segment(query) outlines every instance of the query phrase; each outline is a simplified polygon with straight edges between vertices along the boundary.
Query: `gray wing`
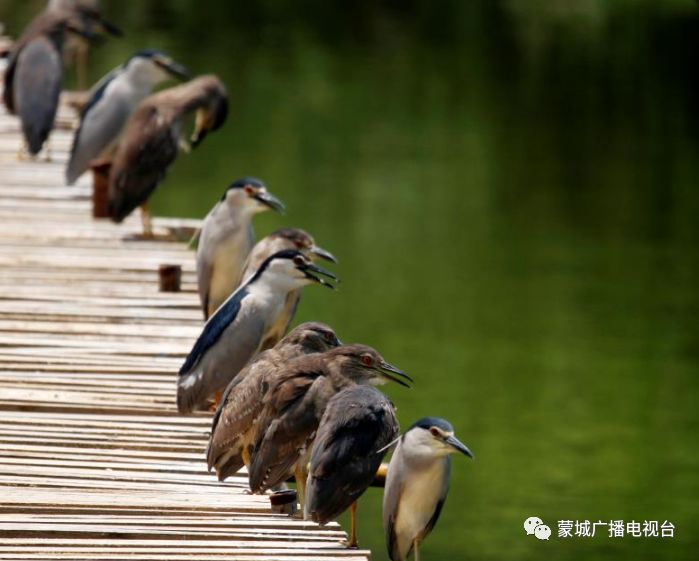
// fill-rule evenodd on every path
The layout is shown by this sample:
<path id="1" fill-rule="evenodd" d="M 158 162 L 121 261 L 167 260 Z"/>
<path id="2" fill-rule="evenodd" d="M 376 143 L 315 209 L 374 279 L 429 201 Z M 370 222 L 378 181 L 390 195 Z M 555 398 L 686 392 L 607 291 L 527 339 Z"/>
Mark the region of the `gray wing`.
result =
<path id="1" fill-rule="evenodd" d="M 68 184 L 73 184 L 88 168 L 91 161 L 97 158 L 106 150 L 115 143 L 130 115 L 131 107 L 128 102 L 117 95 L 110 95 L 110 81 L 95 91 L 82 116 L 79 128 L 75 135 L 70 158 L 66 172 L 66 179 Z"/>
<path id="2" fill-rule="evenodd" d="M 38 154 L 53 128 L 61 88 L 63 72 L 61 56 L 53 43 L 45 37 L 38 37 L 27 44 L 19 53 L 13 77 L 13 89 L 14 107 L 21 120 L 23 132 L 31 154 Z"/>
<path id="3" fill-rule="evenodd" d="M 196 256 L 198 291 L 205 320 L 209 317 L 208 311 L 209 303 L 209 292 L 213 271 L 214 260 L 207 243 L 208 241 L 208 236 L 206 231 L 208 223 L 214 219 L 214 213 L 217 207 L 221 203 L 217 203 L 206 217 L 199 234 L 199 238 Z"/>
<path id="4" fill-rule="evenodd" d="M 287 295 L 283 309 L 278 318 L 276 318 L 271 328 L 265 334 L 261 349 L 264 350 L 272 348 L 283 338 L 287 331 L 289 326 L 293 320 L 296 311 L 301 297 L 301 290 L 294 290 Z"/>
<path id="5" fill-rule="evenodd" d="M 253 306 L 244 306 L 242 297 L 236 310 L 236 297 L 242 290 L 236 292 L 209 320 L 191 352 L 180 370 L 177 396 L 178 410 L 182 413 L 187 413 L 193 410 L 205 410 L 218 392 L 224 391 L 227 386 L 243 368 L 257 354 L 265 326 L 264 320 Z"/>
<path id="6" fill-rule="evenodd" d="M 385 538 L 389 556 L 392 561 L 399 561 L 403 559 L 400 555 L 398 540 L 395 529 L 396 519 L 398 512 L 398 506 L 405 487 L 405 477 L 403 473 L 403 465 L 400 460 L 401 452 L 401 443 L 395 451 L 389 465 L 383 499 L 383 523 Z"/>

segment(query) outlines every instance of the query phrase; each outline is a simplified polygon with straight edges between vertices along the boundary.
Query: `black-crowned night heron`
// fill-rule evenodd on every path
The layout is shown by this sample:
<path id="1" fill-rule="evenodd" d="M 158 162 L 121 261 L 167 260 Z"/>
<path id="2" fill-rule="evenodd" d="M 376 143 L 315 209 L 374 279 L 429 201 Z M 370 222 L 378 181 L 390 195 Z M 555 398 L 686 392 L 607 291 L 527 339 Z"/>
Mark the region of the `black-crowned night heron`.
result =
<path id="1" fill-rule="evenodd" d="M 258 419 L 262 412 L 265 399 L 276 372 L 290 360 L 306 354 L 324 352 L 341 344 L 333 330 L 327 325 L 317 322 L 307 322 L 296 327 L 273 348 L 261 353 L 238 374 L 225 390 L 213 420 L 211 434 L 207 454 L 207 462 L 209 470 L 214 468 L 220 481 L 235 473 L 244 465 L 249 465 L 250 453 L 249 448 L 254 441 Z"/>
<path id="2" fill-rule="evenodd" d="M 75 135 L 70 157 L 66 171 L 66 181 L 70 186 L 86 171 L 93 160 L 110 155 L 127 121 L 136 109 L 139 103 L 152 93 L 153 89 L 162 82 L 174 78 L 185 80 L 190 78 L 189 72 L 164 53 L 154 50 L 144 50 L 133 55 L 126 62 L 109 73 L 98 82 L 91 92 L 89 100 L 82 112 L 80 125 Z"/>
<path id="3" fill-rule="evenodd" d="M 412 381 L 406 374 L 386 362 L 377 351 L 367 345 L 341 345 L 323 353 L 306 355 L 290 361 L 276 373 L 267 396 L 264 409 L 258 421 L 257 438 L 254 444 L 249 472 L 250 488 L 253 493 L 261 493 L 281 483 L 293 474 L 296 478 L 298 496 L 303 507 L 308 462 L 311 446 L 322 416 L 330 399 L 344 388 L 356 384 L 382 384 L 392 380 L 408 388 L 406 381 Z"/>
<path id="4" fill-rule="evenodd" d="M 461 453 L 473 458 L 471 451 L 455 437 L 452 425 L 440 418 L 426 417 L 416 422 L 401 438 L 389 464 L 385 487 L 383 505 L 383 524 L 389 555 L 393 561 L 403 561 L 414 551 L 415 561 L 419 561 L 419 546 L 436 524 L 447 496 L 449 486 L 451 465 L 450 454 Z"/>
<path id="5" fill-rule="evenodd" d="M 270 210 L 281 213 L 285 210 L 283 203 L 269 192 L 263 182 L 256 178 L 247 177 L 235 180 L 205 218 L 199 237 L 196 258 L 199 295 L 206 320 L 235 290 L 240 284 L 241 273 L 247 257 L 255 242 L 252 220 L 255 214 Z"/>
<path id="6" fill-rule="evenodd" d="M 297 249 L 312 259 L 317 257 L 337 263 L 337 259 L 328 251 L 316 245 L 312 236 L 303 230 L 296 228 L 282 228 L 260 240 L 251 250 L 241 276 L 243 281 L 251 277 L 263 261 L 272 254 L 285 249 Z M 284 309 L 268 333 L 266 333 L 261 347 L 263 350 L 273 347 L 283 337 L 292 321 L 301 297 L 301 291 L 293 291 L 287 298 Z"/>
<path id="7" fill-rule="evenodd" d="M 220 79 L 213 75 L 205 75 L 181 85 L 161 91 L 146 98 L 127 122 L 111 167 L 109 186 L 109 215 L 116 222 L 120 222 L 138 206 L 144 207 L 152 193 L 165 176 L 167 169 L 175 160 L 180 148 L 187 150 L 198 145 L 210 131 L 215 131 L 225 123 L 228 111 L 228 101 L 226 89 Z M 184 139 L 185 118 L 196 111 L 196 121 L 190 144 Z M 143 208 L 144 237 L 152 237 L 150 217 L 147 208 Z"/>
<path id="8" fill-rule="evenodd" d="M 231 295 L 226 301 L 209 319 L 179 373 L 177 396 L 178 411 L 184 414 L 197 410 L 207 410 L 235 376 L 260 350 L 263 335 L 284 305 L 287 295 L 291 291 L 313 283 L 325 285 L 332 288 L 332 284 L 316 275 L 322 275 L 336 280 L 335 275 L 315 265 L 299 251 L 287 250 L 275 254 L 266 260 L 255 275 Z"/>
<path id="9" fill-rule="evenodd" d="M 62 51 L 67 35 L 71 33 L 92 38 L 89 26 L 95 26 L 113 34 L 119 34 L 117 29 L 103 20 L 98 12 L 81 6 L 71 10 L 45 10 L 30 23 L 13 47 L 4 77 L 3 100 L 9 112 L 18 115 L 21 121 L 24 138 L 30 155 L 34 156 L 39 153 L 53 128 L 62 84 L 63 74 Z"/>
<path id="10" fill-rule="evenodd" d="M 323 524 L 335 519 L 351 507 L 351 535 L 348 547 L 357 547 L 356 516 L 356 502 L 373 481 L 377 471 L 390 445 L 399 434 L 399 426 L 392 402 L 379 391 L 371 386 L 357 385 L 346 388 L 330 399 L 322 418 L 313 444 L 306 489 L 305 516 Z"/>

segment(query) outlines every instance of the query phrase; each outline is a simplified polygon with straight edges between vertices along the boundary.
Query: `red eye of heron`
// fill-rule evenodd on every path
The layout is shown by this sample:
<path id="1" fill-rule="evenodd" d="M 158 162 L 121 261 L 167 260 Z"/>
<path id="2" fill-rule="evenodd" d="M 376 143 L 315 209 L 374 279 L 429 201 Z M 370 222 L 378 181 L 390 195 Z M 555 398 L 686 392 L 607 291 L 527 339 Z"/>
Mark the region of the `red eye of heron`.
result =
<path id="1" fill-rule="evenodd" d="M 431 427 L 430 430 L 431 434 L 436 438 L 440 438 L 442 436 L 440 430 L 435 427 Z"/>
<path id="2" fill-rule="evenodd" d="M 293 260 L 295 265 L 300 266 L 304 265 L 305 264 L 305 260 L 300 256 L 296 256 Z"/>
<path id="3" fill-rule="evenodd" d="M 297 249 L 301 250 L 305 248 L 303 243 L 299 241 L 295 241 L 294 244 Z"/>
<path id="4" fill-rule="evenodd" d="M 251 186 L 248 185 L 244 187 L 244 189 L 247 195 L 252 197 L 253 196 L 255 195 L 255 189 Z"/>
<path id="5" fill-rule="evenodd" d="M 362 355 L 361 359 L 360 359 L 362 364 L 366 366 L 371 366 L 373 363 L 373 358 L 369 355 L 364 354 L 366 355 Z"/>

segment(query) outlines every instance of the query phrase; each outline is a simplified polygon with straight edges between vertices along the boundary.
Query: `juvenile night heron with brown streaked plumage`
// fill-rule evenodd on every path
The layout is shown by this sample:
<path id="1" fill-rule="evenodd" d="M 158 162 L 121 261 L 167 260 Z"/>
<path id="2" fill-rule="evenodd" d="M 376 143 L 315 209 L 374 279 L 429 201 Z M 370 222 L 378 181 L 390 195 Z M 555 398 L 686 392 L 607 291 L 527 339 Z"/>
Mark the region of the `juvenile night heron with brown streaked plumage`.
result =
<path id="1" fill-rule="evenodd" d="M 257 214 L 270 210 L 283 213 L 285 209 L 283 203 L 269 192 L 261 180 L 251 177 L 244 177 L 233 182 L 227 189 L 223 196 L 206 216 L 200 233 L 196 256 L 199 295 L 205 319 L 209 318 L 228 297 L 238 288 L 243 267 L 255 241 L 252 219 Z M 277 252 L 274 251 L 264 256 L 266 258 Z M 288 248 L 281 247 L 276 251 Z"/>
<path id="2" fill-rule="evenodd" d="M 236 376 L 226 389 L 213 419 L 210 439 L 207 451 L 208 470 L 215 469 L 219 480 L 222 481 L 234 474 L 244 465 L 249 466 L 251 447 L 256 438 L 256 429 L 269 390 L 275 379 L 275 374 L 281 370 L 288 361 L 306 354 L 324 352 L 341 344 L 333 330 L 327 325 L 317 322 L 306 322 L 296 327 L 273 348 L 261 353 Z"/>
<path id="3" fill-rule="evenodd" d="M 344 389 L 331 398 L 321 420 L 312 448 L 306 489 L 305 516 L 323 525 L 337 518 L 349 508 L 351 512 L 351 529 L 348 547 L 357 547 L 356 505 L 359 498 L 372 483 L 388 449 L 399 433 L 399 426 L 394 407 L 390 400 L 373 386 L 355 385 Z"/>
<path id="4" fill-rule="evenodd" d="M 283 307 L 289 292 L 311 284 L 319 284 L 334 288 L 324 277 L 337 280 L 334 274 L 313 264 L 303 253 L 295 250 L 286 250 L 273 255 L 266 260 L 253 277 L 236 290 L 209 319 L 180 370 L 177 386 L 177 406 L 180 413 L 186 414 L 193 411 L 210 409 L 228 385 L 250 360 L 259 353 L 264 334 Z"/>
<path id="5" fill-rule="evenodd" d="M 228 97 L 225 87 L 219 78 L 213 75 L 205 75 L 178 86 L 161 91 L 146 98 L 127 122 L 111 167 L 109 185 L 109 216 L 116 222 L 121 222 L 135 209 L 141 205 L 144 237 L 149 238 L 153 236 L 151 221 L 147 205 L 148 198 L 164 178 L 168 169 L 174 162 L 180 149 L 187 151 L 199 145 L 209 132 L 218 130 L 225 122 L 228 112 Z M 192 113 L 196 114 L 195 128 L 189 142 L 185 138 L 185 119 Z"/>
<path id="6" fill-rule="evenodd" d="M 331 398 L 345 388 L 358 384 L 368 384 L 377 385 L 392 381 L 407 387 L 412 378 L 385 361 L 376 350 L 365 345 L 352 344 L 340 346 L 322 353 L 309 354 L 287 362 L 285 366 L 277 371 L 268 391 L 264 409 L 258 420 L 257 437 L 253 446 L 249 475 L 250 490 L 254 493 L 261 493 L 283 482 L 293 474 L 296 479 L 298 495 L 303 507 L 307 474 L 307 466 L 314 437 L 326 407 Z"/>
<path id="7" fill-rule="evenodd" d="M 388 552 L 392 561 L 404 561 L 413 551 L 415 561 L 419 561 L 419 546 L 435 526 L 445 502 L 449 488 L 451 465 L 450 454 L 460 453 L 473 458 L 471 451 L 455 437 L 453 426 L 442 418 L 426 417 L 417 421 L 400 439 L 388 467 L 383 503 L 383 522 Z"/>
<path id="8" fill-rule="evenodd" d="M 287 249 L 296 249 L 302 252 L 310 258 L 318 257 L 337 264 L 337 259 L 328 251 L 316 245 L 314 238 L 303 230 L 296 228 L 282 228 L 265 237 L 255 245 L 249 255 L 241 276 L 243 281 L 251 277 L 263 261 L 275 252 Z M 283 337 L 292 321 L 301 297 L 301 290 L 296 290 L 289 294 L 283 310 L 271 328 L 265 335 L 261 348 L 266 349 L 273 347 Z"/>
<path id="9" fill-rule="evenodd" d="M 69 10 L 45 10 L 31 22 L 13 46 L 4 76 L 3 100 L 9 112 L 15 114 L 20 118 L 25 142 L 30 155 L 35 157 L 41 150 L 53 129 L 62 85 L 63 73 L 62 53 L 66 39 L 72 33 L 92 39 L 94 33 L 91 29 L 100 29 L 115 35 L 120 34 L 118 29 L 104 20 L 99 13 L 87 7 L 78 6 Z"/>

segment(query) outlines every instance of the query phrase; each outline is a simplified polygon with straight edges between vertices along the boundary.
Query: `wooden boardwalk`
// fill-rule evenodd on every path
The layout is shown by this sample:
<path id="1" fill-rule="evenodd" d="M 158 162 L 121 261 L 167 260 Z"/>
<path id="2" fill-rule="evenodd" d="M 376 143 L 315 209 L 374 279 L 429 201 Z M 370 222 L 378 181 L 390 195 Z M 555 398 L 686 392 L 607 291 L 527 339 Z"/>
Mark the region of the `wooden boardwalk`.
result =
<path id="1" fill-rule="evenodd" d="M 54 161 L 18 162 L 16 156 L 20 140 L 18 122 L 0 109 L 0 560 L 85 559 L 176 560 L 367 560 L 370 552 L 346 550 L 339 542 L 347 537 L 336 524 L 320 529 L 316 524 L 270 513 L 269 498 L 245 494 L 246 480 L 238 476 L 223 484 L 205 470 L 204 453 L 211 421 L 208 415 L 184 418 L 175 413 L 175 374 L 203 325 L 196 295 L 193 252 L 184 243 L 128 240 L 141 229 L 137 215 L 118 226 L 91 218 L 89 179 L 84 177 L 76 187 L 64 187 L 62 178 L 72 133 L 66 130 L 55 130 L 51 142 Z M 183 293 L 158 293 L 157 268 L 162 262 L 183 266 Z M 156 229 L 177 225 L 176 221 L 155 220 Z M 60 121 L 71 122 L 72 114 L 62 107 Z"/>

